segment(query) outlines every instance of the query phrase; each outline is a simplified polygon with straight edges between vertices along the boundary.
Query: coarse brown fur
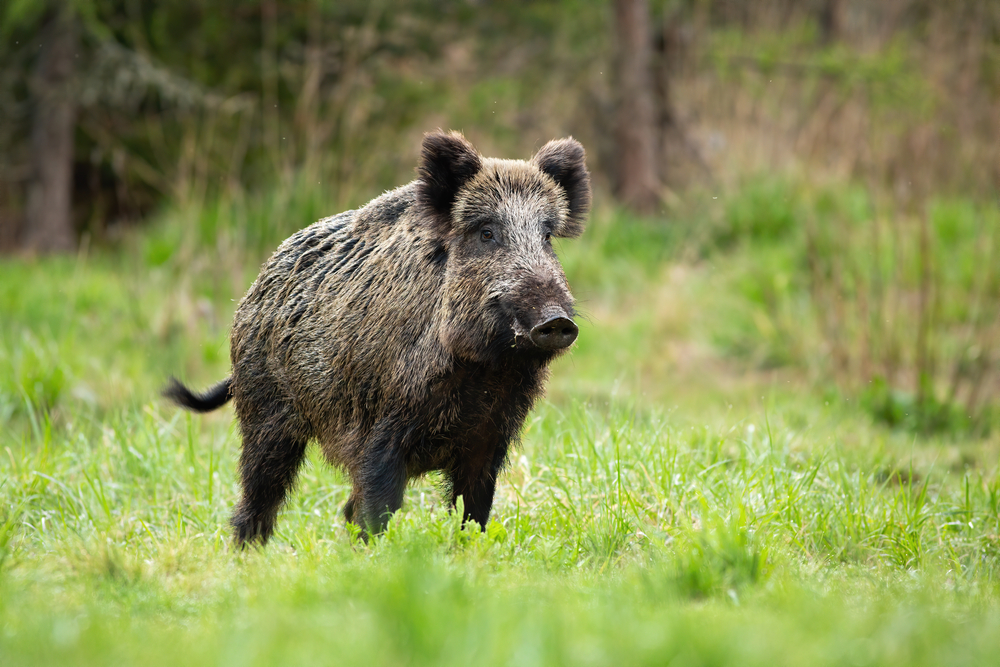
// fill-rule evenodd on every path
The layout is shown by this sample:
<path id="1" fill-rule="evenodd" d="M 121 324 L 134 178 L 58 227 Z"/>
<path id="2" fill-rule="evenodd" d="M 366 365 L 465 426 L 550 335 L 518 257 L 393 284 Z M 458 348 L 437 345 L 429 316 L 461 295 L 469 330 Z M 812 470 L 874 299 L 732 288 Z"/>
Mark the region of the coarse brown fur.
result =
<path id="1" fill-rule="evenodd" d="M 233 398 L 243 440 L 239 469 L 243 495 L 232 518 L 236 542 L 267 541 L 310 441 L 317 441 L 329 462 L 348 471 L 354 490 L 344 509 L 345 517 L 370 532 L 381 531 L 390 514 L 400 507 L 407 480 L 433 470 L 444 470 L 452 504 L 463 495 L 465 519 L 487 524 L 497 477 L 532 405 L 542 392 L 549 361 L 576 338 L 572 297 L 549 238 L 580 236 L 590 204 L 590 185 L 582 147 L 572 138 L 549 142 L 529 162 L 484 158 L 459 134 L 438 132 L 424 137 L 418 180 L 383 195 L 362 208 L 321 220 L 288 238 L 269 259 L 237 309 L 231 336 L 232 376 L 200 396 L 174 381 L 164 393 L 186 408 L 205 411 Z"/>

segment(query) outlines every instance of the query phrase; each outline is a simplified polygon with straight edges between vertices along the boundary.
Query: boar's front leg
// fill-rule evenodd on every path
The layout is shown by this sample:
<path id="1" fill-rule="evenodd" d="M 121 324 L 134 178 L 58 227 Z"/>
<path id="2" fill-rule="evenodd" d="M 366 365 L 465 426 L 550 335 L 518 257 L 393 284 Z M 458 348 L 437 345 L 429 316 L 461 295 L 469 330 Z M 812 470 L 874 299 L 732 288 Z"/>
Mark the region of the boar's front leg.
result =
<path id="1" fill-rule="evenodd" d="M 401 507 L 408 478 L 404 449 L 400 439 L 382 430 L 380 434 L 372 438 L 362 456 L 360 463 L 354 472 L 354 490 L 344 510 L 345 517 L 365 530 L 366 536 L 382 532 L 391 516 Z"/>
<path id="2" fill-rule="evenodd" d="M 476 521 L 484 531 L 492 509 L 497 478 L 506 461 L 508 446 L 508 442 L 498 442 L 499 438 L 495 436 L 468 449 L 462 458 L 454 462 L 446 472 L 451 491 L 451 506 L 455 507 L 458 497 L 462 497 L 464 506 L 463 521 Z"/>

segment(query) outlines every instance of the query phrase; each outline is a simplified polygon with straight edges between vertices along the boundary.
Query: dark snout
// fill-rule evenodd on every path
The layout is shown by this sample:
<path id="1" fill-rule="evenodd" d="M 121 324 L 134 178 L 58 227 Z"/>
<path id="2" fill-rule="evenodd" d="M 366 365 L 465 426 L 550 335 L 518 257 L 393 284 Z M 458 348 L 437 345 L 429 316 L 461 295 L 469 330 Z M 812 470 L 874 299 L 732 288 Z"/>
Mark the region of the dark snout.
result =
<path id="1" fill-rule="evenodd" d="M 543 321 L 535 325 L 529 333 L 530 340 L 538 347 L 545 350 L 559 350 L 568 347 L 576 340 L 578 333 L 578 327 L 565 313 L 561 312 L 547 314 Z"/>

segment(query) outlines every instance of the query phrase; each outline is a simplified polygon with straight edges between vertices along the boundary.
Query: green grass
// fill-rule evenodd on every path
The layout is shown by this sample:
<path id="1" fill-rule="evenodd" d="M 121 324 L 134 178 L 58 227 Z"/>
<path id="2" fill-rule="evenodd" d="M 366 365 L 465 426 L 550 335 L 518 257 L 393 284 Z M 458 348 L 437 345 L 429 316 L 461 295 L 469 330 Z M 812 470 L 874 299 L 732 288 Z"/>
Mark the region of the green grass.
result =
<path id="1" fill-rule="evenodd" d="M 1 645 L 9 664 L 135 662 L 298 664 L 331 655 L 348 664 L 454 664 L 471 660 L 501 664 L 603 664 L 661 662 L 683 655 L 699 664 L 912 663 L 978 664 L 997 649 L 998 480 L 973 473 L 956 477 L 943 471 L 920 477 L 880 453 L 843 451 L 834 445 L 823 447 L 782 423 L 717 424 L 694 428 L 623 407 L 604 409 L 577 403 L 563 410 L 546 403 L 536 413 L 501 488 L 494 515 L 485 534 L 464 529 L 442 506 L 430 482 L 415 485 L 385 535 L 367 546 L 354 541 L 337 514 L 349 491 L 343 477 L 311 457 L 273 543 L 263 552 L 231 552 L 225 522 L 236 489 L 232 481 L 236 443 L 225 415 L 198 420 L 146 406 L 52 432 L 42 424 L 37 450 L 11 448 L 5 467 Z"/>
<path id="2" fill-rule="evenodd" d="M 227 373 L 227 330 L 233 307 L 262 259 L 239 242 L 190 240 L 177 218 L 119 248 L 58 260 L 0 262 L 0 663 L 5 664 L 495 664 L 538 665 L 699 664 L 781 665 L 990 664 L 1000 648 L 1000 453 L 996 437 L 922 436 L 878 426 L 851 396 L 811 384 L 807 373 L 767 354 L 783 350 L 781 338 L 768 339 L 758 311 L 774 319 L 767 289 L 781 289 L 773 275 L 756 267 L 788 264 L 781 235 L 694 263 L 680 261 L 685 233 L 600 210 L 585 238 L 561 245 L 565 266 L 586 314 L 576 351 L 555 365 L 549 396 L 534 412 L 500 485 L 492 519 L 484 532 L 461 527 L 444 506 L 433 477 L 414 484 L 386 533 L 365 546 L 352 535 L 339 514 L 350 487 L 313 452 L 267 550 L 236 553 L 229 547 L 228 514 L 236 498 L 235 463 L 239 445 L 229 408 L 202 418 L 179 413 L 156 397 L 157 389 L 170 372 L 206 384 Z M 765 211 L 766 187 L 745 200 Z"/>

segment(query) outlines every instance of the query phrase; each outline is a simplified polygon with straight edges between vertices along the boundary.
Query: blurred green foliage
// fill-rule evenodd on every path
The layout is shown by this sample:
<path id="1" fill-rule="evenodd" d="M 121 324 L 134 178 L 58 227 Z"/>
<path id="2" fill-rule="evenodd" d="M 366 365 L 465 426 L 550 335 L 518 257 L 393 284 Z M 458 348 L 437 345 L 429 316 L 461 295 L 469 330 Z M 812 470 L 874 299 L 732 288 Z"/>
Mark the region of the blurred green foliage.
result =
<path id="1" fill-rule="evenodd" d="M 801 207 L 801 200 L 794 188 L 789 183 L 776 179 L 757 176 L 726 198 L 722 224 L 715 232 L 711 240 L 724 250 L 740 242 L 769 242 L 780 241 L 798 228 L 804 216 Z"/>

